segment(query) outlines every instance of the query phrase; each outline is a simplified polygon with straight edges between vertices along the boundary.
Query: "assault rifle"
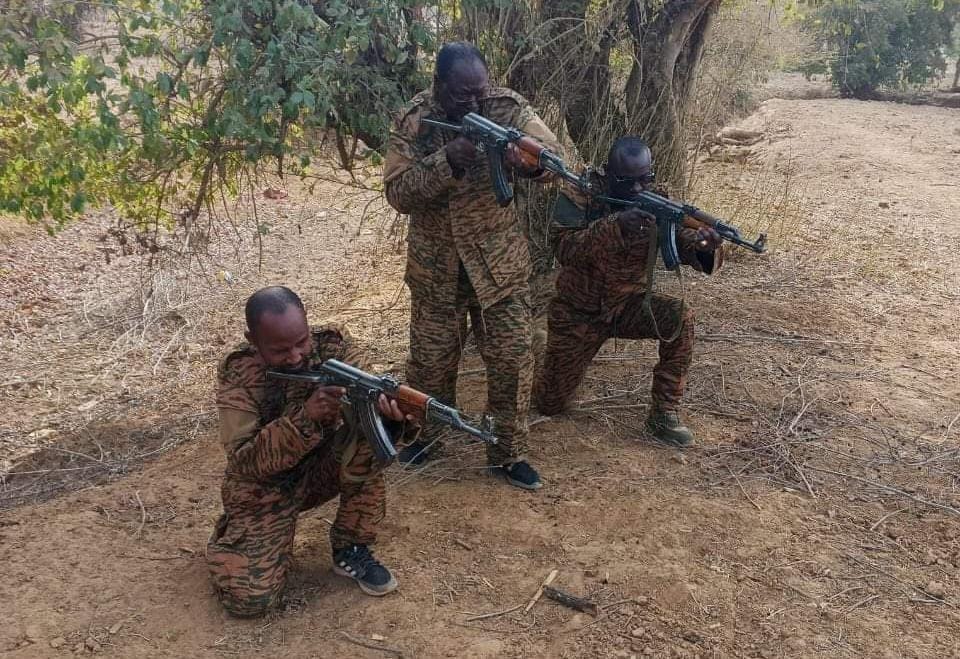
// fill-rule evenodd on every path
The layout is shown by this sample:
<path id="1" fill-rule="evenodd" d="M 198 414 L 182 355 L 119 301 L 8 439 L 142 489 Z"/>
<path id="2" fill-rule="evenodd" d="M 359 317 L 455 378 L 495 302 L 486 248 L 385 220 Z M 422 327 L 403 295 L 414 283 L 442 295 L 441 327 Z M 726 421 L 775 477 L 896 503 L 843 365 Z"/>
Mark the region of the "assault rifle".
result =
<path id="1" fill-rule="evenodd" d="M 492 420 L 485 414 L 479 428 L 466 423 L 457 409 L 443 404 L 427 394 L 400 383 L 389 375 L 377 376 L 335 359 L 328 359 L 315 369 L 307 370 L 272 369 L 267 371 L 267 376 L 279 379 L 305 382 L 320 386 L 339 386 L 347 389 L 346 399 L 356 407 L 361 427 L 373 450 L 378 461 L 385 467 L 395 459 L 397 452 L 377 407 L 378 396 L 383 395 L 396 401 L 402 413 L 414 416 L 417 420 L 439 423 L 467 433 L 487 443 L 495 444 L 499 440 L 493 435 Z"/>
<path id="2" fill-rule="evenodd" d="M 515 128 L 502 126 L 476 113 L 467 113 L 459 125 L 432 119 L 421 119 L 422 123 L 439 128 L 456 132 L 474 142 L 478 151 L 486 154 L 496 197 L 500 206 L 507 206 L 514 197 L 503 162 L 505 152 L 509 144 L 513 143 L 518 147 L 520 156 L 524 163 L 531 168 L 546 169 L 561 175 L 567 171 L 562 159 L 530 136 Z M 571 173 L 572 181 L 578 177 Z"/>
<path id="3" fill-rule="evenodd" d="M 737 228 L 692 205 L 675 201 L 648 191 L 643 191 L 628 199 L 615 198 L 600 194 L 591 195 L 594 199 L 620 208 L 635 207 L 651 215 L 656 219 L 659 251 L 665 268 L 669 270 L 676 270 L 680 265 L 680 258 L 676 242 L 676 231 L 678 226 L 697 229 L 705 225 L 711 227 L 724 240 L 749 249 L 757 253 L 763 253 L 766 249 L 766 234 L 760 234 L 756 241 L 751 242 L 743 238 Z"/>
<path id="4" fill-rule="evenodd" d="M 762 254 L 766 249 L 766 235 L 762 234 L 753 242 L 744 239 L 737 228 L 694 206 L 666 198 L 651 192 L 643 192 L 630 199 L 610 198 L 596 184 L 588 171 L 580 176 L 569 169 L 563 159 L 530 136 L 515 128 L 502 126 L 475 113 L 468 113 L 459 125 L 430 119 L 420 120 L 425 124 L 456 132 L 473 140 L 479 150 L 487 155 L 496 197 L 501 207 L 509 204 L 513 197 L 503 164 L 503 156 L 508 144 L 516 144 L 522 161 L 529 167 L 547 170 L 575 185 L 587 196 L 616 207 L 636 207 L 652 215 L 656 220 L 660 253 L 665 267 L 669 270 L 676 270 L 680 264 L 679 254 L 676 243 L 676 231 L 678 226 L 697 229 L 705 225 L 714 229 L 724 240 Z"/>

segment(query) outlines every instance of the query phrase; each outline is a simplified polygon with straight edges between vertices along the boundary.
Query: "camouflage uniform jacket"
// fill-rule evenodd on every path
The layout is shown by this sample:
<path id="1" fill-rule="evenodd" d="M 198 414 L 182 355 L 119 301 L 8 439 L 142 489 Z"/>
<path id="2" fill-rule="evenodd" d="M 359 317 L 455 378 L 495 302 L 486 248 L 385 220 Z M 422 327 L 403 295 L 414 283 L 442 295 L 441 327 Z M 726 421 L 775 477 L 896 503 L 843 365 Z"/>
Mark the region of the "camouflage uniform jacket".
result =
<path id="1" fill-rule="evenodd" d="M 422 125 L 421 118 L 447 120 L 432 91 L 428 90 L 417 95 L 399 116 L 391 133 L 384 172 L 387 201 L 399 212 L 409 214 L 408 259 L 405 280 L 413 293 L 429 297 L 441 304 L 455 301 L 461 262 L 483 308 L 487 308 L 527 285 L 530 269 L 527 241 L 512 206 L 500 207 L 496 201 L 486 159 L 481 157 L 465 172 L 454 172 L 447 160 L 444 146 L 457 137 L 456 133 Z M 502 125 L 515 127 L 531 135 L 553 150 L 559 149 L 556 139 L 523 97 L 506 88 L 491 88 L 481 103 L 480 114 Z"/>
<path id="2" fill-rule="evenodd" d="M 554 208 L 551 235 L 555 256 L 561 265 L 556 284 L 557 298 L 582 312 L 609 320 L 624 310 L 628 301 L 647 291 L 649 241 L 655 232 L 647 231 L 628 237 L 623 234 L 617 221 L 620 213 L 606 205 L 588 204 L 586 198 L 572 190 L 560 195 Z M 718 270 L 723 260 L 722 248 L 712 253 L 699 252 L 695 249 L 696 231 L 688 228 L 680 228 L 677 233 L 677 247 L 682 263 L 707 274 Z M 606 186 L 601 174 L 600 185 Z"/>
<path id="3" fill-rule="evenodd" d="M 229 354 L 219 368 L 216 401 L 220 419 L 220 438 L 227 455 L 227 475 L 241 480 L 264 481 L 278 480 L 314 449 L 325 446 L 337 436 L 343 423 L 336 426 L 322 426 L 305 417 L 303 403 L 313 388 L 312 384 L 266 379 L 267 368 L 255 347 L 245 343 Z M 331 326 L 312 328 L 313 348 L 310 358 L 310 366 L 318 365 L 329 358 L 341 360 L 361 368 L 365 368 L 364 359 L 344 329 Z"/>

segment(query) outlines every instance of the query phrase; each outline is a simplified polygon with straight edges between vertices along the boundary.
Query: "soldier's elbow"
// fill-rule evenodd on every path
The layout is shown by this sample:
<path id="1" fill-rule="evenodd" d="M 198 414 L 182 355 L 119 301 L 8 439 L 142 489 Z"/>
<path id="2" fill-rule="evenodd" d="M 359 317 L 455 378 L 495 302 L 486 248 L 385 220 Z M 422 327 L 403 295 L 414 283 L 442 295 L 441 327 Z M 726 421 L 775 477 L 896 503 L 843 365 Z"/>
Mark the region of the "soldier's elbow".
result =
<path id="1" fill-rule="evenodd" d="M 411 205 L 407 199 L 400 192 L 395 185 L 387 184 L 385 187 L 385 194 L 388 204 L 398 212 L 402 214 L 409 214 L 411 210 Z"/>

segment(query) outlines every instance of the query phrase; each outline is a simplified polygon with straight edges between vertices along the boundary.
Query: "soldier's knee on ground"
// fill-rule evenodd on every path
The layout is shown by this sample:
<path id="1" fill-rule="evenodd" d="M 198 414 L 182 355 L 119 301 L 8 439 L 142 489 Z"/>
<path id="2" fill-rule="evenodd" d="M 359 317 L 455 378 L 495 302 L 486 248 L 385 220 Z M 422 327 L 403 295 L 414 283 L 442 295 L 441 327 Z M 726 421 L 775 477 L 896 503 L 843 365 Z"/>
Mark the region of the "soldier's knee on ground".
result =
<path id="1" fill-rule="evenodd" d="M 217 589 L 218 599 L 226 612 L 236 618 L 255 618 L 262 617 L 278 606 L 282 588 L 278 588 L 275 594 L 268 598 L 258 596 L 253 598 L 243 591 L 233 592 Z"/>
<path id="2" fill-rule="evenodd" d="M 284 554 L 271 547 L 263 547 L 264 551 L 252 552 L 243 543 L 244 538 L 241 530 L 229 527 L 225 514 L 218 521 L 213 534 L 209 540 L 206 555 L 210 575 L 219 601 L 226 611 L 233 616 L 246 618 L 262 616 L 278 604 L 286 580 L 286 560 Z"/>

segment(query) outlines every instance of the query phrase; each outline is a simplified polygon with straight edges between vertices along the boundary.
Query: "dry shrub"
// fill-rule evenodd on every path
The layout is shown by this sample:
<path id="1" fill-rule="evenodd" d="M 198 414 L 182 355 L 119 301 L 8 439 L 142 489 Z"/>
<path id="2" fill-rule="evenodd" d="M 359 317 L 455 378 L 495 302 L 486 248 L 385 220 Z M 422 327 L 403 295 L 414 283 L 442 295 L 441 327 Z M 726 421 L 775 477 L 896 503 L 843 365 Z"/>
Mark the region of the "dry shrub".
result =
<path id="1" fill-rule="evenodd" d="M 696 97 L 686 116 L 686 127 L 692 150 L 691 156 L 695 159 L 720 128 L 755 111 L 761 99 L 760 91 L 775 70 L 789 65 L 810 48 L 797 28 L 784 20 L 776 8 L 768 3 L 750 2 L 723 5 L 705 51 L 696 90 Z"/>

